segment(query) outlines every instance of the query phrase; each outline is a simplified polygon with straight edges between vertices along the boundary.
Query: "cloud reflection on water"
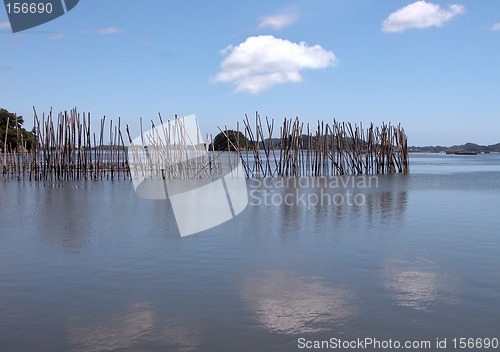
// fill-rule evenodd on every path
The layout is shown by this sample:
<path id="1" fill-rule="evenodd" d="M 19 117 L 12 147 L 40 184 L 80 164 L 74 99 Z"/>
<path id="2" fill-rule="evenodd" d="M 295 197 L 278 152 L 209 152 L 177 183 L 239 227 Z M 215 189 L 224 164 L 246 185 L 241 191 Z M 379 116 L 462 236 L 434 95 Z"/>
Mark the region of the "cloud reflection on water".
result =
<path id="1" fill-rule="evenodd" d="M 189 352 L 198 350 L 199 344 L 198 334 L 183 326 L 182 322 L 174 319 L 161 321 L 148 302 L 141 302 L 129 306 L 125 314 L 112 317 L 96 322 L 86 322 L 79 319 L 69 330 L 69 339 L 76 351 L 97 351 L 134 350 L 134 346 L 146 346 L 150 345 L 160 347 L 169 346 L 180 352 Z"/>
<path id="2" fill-rule="evenodd" d="M 356 314 L 357 308 L 353 302 L 352 295 L 348 290 L 326 286 L 319 278 L 294 276 L 281 271 L 272 271 L 265 273 L 262 277 L 247 280 L 243 285 L 242 294 L 243 299 L 256 316 L 259 322 L 267 329 L 272 332 L 291 334 L 315 333 L 332 329 L 332 324 L 340 325 Z"/>
<path id="3" fill-rule="evenodd" d="M 415 309 L 427 311 L 431 309 L 431 305 L 436 302 L 441 301 L 445 303 L 453 304 L 456 300 L 458 295 L 457 278 L 446 273 L 440 272 L 427 263 L 412 263 L 403 261 L 391 260 L 383 271 L 383 284 L 385 288 L 396 301 L 398 305 Z"/>

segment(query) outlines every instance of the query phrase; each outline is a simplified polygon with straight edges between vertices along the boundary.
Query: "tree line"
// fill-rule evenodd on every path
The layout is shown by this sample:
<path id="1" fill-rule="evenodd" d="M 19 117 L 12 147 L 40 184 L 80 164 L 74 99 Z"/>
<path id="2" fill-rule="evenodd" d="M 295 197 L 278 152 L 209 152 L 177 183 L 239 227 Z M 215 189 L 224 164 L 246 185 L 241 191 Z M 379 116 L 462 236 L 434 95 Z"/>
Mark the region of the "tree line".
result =
<path id="1" fill-rule="evenodd" d="M 0 152 L 8 151 L 8 152 L 26 149 L 27 150 L 31 150 L 36 140 L 36 132 L 34 127 L 32 131 L 28 131 L 23 127 L 24 121 L 23 116 L 18 116 L 14 113 L 10 112 L 4 108 L 0 108 Z"/>

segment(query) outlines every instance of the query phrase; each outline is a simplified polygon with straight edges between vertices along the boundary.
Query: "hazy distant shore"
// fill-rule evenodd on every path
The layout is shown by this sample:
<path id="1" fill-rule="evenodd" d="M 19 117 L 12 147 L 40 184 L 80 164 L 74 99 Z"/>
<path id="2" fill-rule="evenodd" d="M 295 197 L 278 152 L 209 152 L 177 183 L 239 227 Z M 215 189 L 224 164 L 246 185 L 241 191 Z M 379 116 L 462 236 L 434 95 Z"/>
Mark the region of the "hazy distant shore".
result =
<path id="1" fill-rule="evenodd" d="M 466 152 L 483 153 L 500 152 L 500 143 L 492 145 L 480 145 L 472 143 L 467 143 L 462 145 L 456 145 L 448 147 L 442 146 L 425 146 L 421 147 L 411 146 L 408 149 L 409 152 L 430 152 L 434 153 L 445 152 Z"/>

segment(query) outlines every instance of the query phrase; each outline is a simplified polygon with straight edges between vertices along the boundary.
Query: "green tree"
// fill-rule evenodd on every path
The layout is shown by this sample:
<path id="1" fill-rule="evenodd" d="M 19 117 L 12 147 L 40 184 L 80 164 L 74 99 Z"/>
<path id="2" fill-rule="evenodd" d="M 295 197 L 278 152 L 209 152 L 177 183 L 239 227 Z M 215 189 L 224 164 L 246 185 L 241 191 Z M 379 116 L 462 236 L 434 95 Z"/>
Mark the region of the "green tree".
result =
<path id="1" fill-rule="evenodd" d="M 248 149 L 252 146 L 252 142 L 247 139 L 241 132 L 232 130 L 226 130 L 226 131 L 219 133 L 214 139 L 210 146 L 210 150 L 214 149 L 218 151 L 227 151 L 229 150 L 234 151 L 235 147 L 241 150 Z"/>
<path id="2" fill-rule="evenodd" d="M 31 149 L 36 139 L 35 135 L 31 132 L 25 130 L 22 126 L 24 124 L 24 120 L 22 116 L 16 116 L 16 114 L 12 113 L 5 109 L 0 108 L 0 148 L 2 152 L 5 148 L 4 144 L 7 133 L 7 150 L 12 151 L 17 150 L 18 144 L 20 148 Z"/>

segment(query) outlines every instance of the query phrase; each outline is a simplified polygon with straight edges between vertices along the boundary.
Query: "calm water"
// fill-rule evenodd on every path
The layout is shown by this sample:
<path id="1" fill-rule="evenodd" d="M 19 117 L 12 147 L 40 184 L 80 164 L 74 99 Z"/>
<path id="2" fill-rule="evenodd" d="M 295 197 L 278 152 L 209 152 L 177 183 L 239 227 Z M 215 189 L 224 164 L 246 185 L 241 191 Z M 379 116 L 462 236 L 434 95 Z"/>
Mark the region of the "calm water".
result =
<path id="1" fill-rule="evenodd" d="M 447 339 L 447 350 L 453 350 L 451 339 L 465 337 L 500 338 L 500 155 L 452 156 L 429 154 L 411 154 L 411 174 L 379 177 L 372 185 L 351 184 L 341 189 L 253 183 L 249 185 L 250 203 L 244 212 L 231 221 L 197 235 L 180 238 L 166 201 L 153 201 L 136 198 L 130 181 L 67 182 L 49 185 L 0 180 L 0 351 L 299 351 L 299 341 L 346 340 L 372 338 L 380 340 L 431 341 L 434 350 L 436 338 Z M 358 204 L 347 204 L 347 190 L 357 197 Z M 324 199 L 323 204 L 305 204 L 299 199 Z M 288 205 L 275 205 L 288 194 L 293 194 Z"/>

